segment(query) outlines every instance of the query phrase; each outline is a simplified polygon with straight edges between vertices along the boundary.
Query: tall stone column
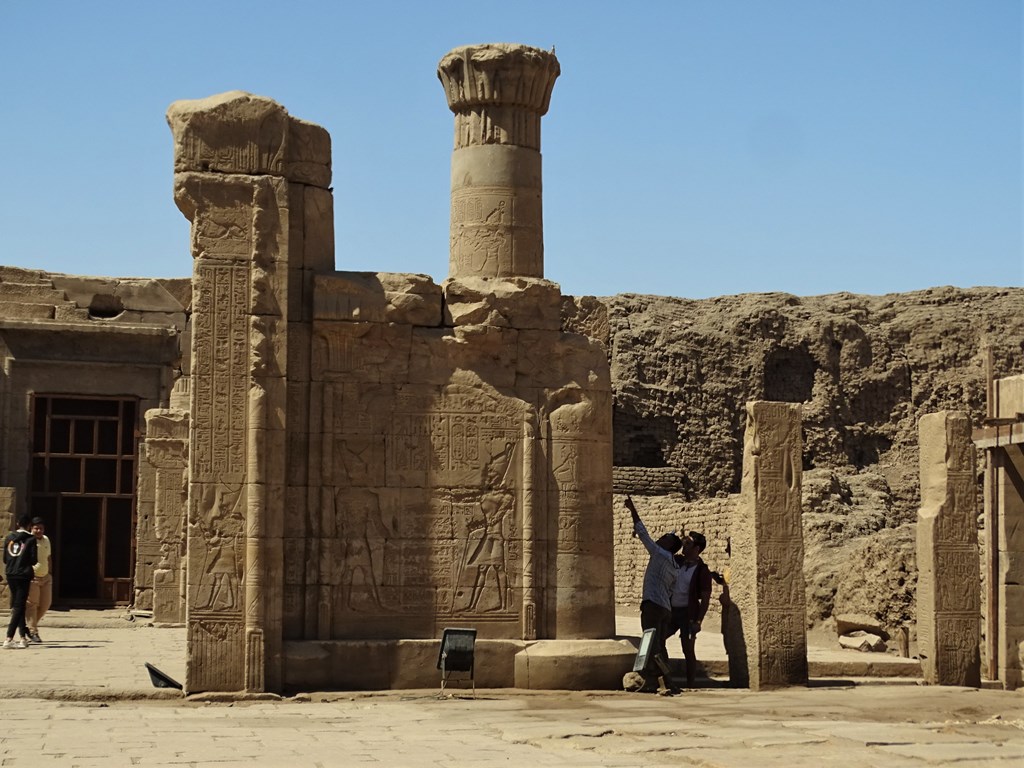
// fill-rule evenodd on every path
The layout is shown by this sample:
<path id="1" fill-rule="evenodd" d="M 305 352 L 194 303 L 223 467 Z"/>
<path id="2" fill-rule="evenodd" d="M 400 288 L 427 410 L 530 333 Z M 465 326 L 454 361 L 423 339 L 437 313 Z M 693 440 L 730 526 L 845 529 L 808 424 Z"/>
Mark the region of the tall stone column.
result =
<path id="1" fill-rule="evenodd" d="M 917 631 L 923 678 L 926 683 L 980 687 L 980 585 L 977 534 L 977 509 L 974 450 L 969 417 L 965 413 L 944 411 L 923 416 L 919 423 L 921 506 L 918 515 L 917 538 L 918 579 L 917 588 Z"/>
<path id="2" fill-rule="evenodd" d="M 737 609 L 731 615 L 726 637 L 730 647 L 741 650 L 742 658 L 730 657 L 730 676 L 733 683 L 759 689 L 808 682 L 805 585 L 802 568 L 804 555 L 801 518 L 801 475 L 802 467 L 801 406 L 782 402 L 747 402 L 747 424 L 745 433 L 741 498 L 733 528 L 730 594 Z"/>
<path id="3" fill-rule="evenodd" d="M 455 116 L 455 139 L 451 167 L 450 278 L 479 277 L 543 277 L 542 179 L 540 145 L 540 123 L 549 106 L 551 93 L 560 69 L 555 54 L 521 45 L 499 43 L 467 46 L 454 49 L 439 61 L 438 76 L 445 89 L 448 103 Z"/>
<path id="4" fill-rule="evenodd" d="M 294 119 L 272 100 L 237 91 L 202 100 L 175 102 L 167 113 L 174 138 L 175 202 L 192 224 L 193 281 L 186 612 L 188 639 L 187 692 L 280 690 L 286 517 L 290 536 L 303 536 L 305 519 L 293 519 L 294 497 L 304 498 L 304 487 L 291 485 L 309 475 L 291 466 L 305 463 L 305 452 L 288 453 L 289 431 L 305 432 L 302 404 L 308 399 L 309 310 L 305 301 L 316 272 L 333 268 L 329 136 L 323 128 Z M 290 560 L 304 559 L 293 539 Z"/>

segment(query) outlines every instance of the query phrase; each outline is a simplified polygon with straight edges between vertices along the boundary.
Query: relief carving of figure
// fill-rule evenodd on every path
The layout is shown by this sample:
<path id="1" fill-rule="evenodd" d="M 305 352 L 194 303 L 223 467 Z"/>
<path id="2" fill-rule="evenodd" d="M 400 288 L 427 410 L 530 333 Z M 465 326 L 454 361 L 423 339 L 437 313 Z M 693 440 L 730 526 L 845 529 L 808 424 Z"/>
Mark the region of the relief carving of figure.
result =
<path id="1" fill-rule="evenodd" d="M 384 578 L 385 541 L 392 535 L 382 521 L 378 501 L 374 495 L 354 499 L 348 507 L 338 510 L 339 532 L 342 542 L 341 606 L 354 611 L 385 607 L 380 591 Z"/>
<path id="2" fill-rule="evenodd" d="M 488 494 L 480 502 L 467 523 L 467 537 L 459 574 L 456 598 L 460 598 L 458 608 L 471 611 L 506 611 L 509 606 L 509 590 L 507 570 L 508 510 L 500 495 Z M 494 599 L 488 599 L 482 607 L 481 600 L 485 592 L 494 595 Z"/>
<path id="3" fill-rule="evenodd" d="M 196 608 L 210 610 L 235 610 L 241 607 L 241 595 L 240 591 L 241 571 L 239 564 L 241 535 L 244 519 L 239 509 L 242 496 L 241 489 L 231 491 L 223 487 L 216 487 L 213 503 L 199 522 L 200 528 L 207 544 L 205 560 L 196 602 Z"/>

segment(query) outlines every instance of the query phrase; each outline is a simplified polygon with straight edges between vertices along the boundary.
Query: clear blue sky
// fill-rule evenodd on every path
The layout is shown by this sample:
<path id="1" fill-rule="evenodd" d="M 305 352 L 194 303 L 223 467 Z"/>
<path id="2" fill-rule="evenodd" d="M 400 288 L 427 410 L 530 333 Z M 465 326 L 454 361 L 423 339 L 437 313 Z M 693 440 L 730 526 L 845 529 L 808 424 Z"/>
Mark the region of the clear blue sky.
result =
<path id="1" fill-rule="evenodd" d="M 699 297 L 754 291 L 887 293 L 943 285 L 1021 285 L 1024 281 L 1022 129 L 1022 2 L 1018 0 L 680 0 L 673 2 L 412 2 L 194 1 L 10 2 L 0 5 L 0 78 L 4 105 L 0 129 L 0 263 L 74 273 L 128 276 L 189 276 L 187 223 L 172 203 L 171 138 L 163 116 L 170 102 L 239 88 L 276 99 L 294 115 L 326 127 L 333 137 L 337 269 L 430 273 L 439 282 L 447 275 L 449 167 L 453 121 L 435 73 L 440 56 L 459 44 L 505 41 L 556 49 L 562 69 L 543 128 L 546 274 L 568 293 L 606 295 L 623 292 Z"/>

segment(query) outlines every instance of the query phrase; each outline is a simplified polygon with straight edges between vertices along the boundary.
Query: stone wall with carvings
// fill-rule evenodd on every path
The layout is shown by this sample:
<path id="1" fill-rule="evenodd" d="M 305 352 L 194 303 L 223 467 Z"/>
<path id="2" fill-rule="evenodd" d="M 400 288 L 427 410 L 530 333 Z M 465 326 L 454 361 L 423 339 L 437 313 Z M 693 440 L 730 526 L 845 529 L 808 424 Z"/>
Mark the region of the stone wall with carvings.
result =
<path id="1" fill-rule="evenodd" d="M 561 332 L 562 297 L 556 285 L 536 278 L 449 281 L 441 288 L 418 276 L 338 273 L 317 278 L 313 332 L 311 410 L 321 431 L 311 435 L 310 455 L 322 480 L 317 539 L 293 542 L 306 550 L 307 571 L 289 574 L 286 625 L 288 637 L 384 638 L 437 636 L 443 626 L 461 621 L 478 627 L 483 636 L 496 638 L 605 637 L 612 635 L 611 533 L 607 513 L 610 497 L 610 389 L 605 348 L 588 337 Z"/>
<path id="2" fill-rule="evenodd" d="M 609 639 L 614 635 L 611 499 L 611 387 L 606 343 L 607 317 L 598 301 L 573 301 L 543 277 L 539 126 L 559 67 L 552 53 L 502 44 L 458 48 L 442 60 L 438 72 L 457 123 L 452 168 L 451 275 L 440 287 L 427 276 L 334 272 L 329 140 L 324 130 L 295 119 L 272 100 L 238 92 L 172 105 L 167 115 L 175 140 L 175 201 L 192 224 L 193 284 L 187 558 L 188 690 L 280 690 L 286 681 L 333 679 L 330 672 L 304 676 L 305 642 L 334 643 L 438 638 L 444 626 L 474 625 L 484 640 Z"/>

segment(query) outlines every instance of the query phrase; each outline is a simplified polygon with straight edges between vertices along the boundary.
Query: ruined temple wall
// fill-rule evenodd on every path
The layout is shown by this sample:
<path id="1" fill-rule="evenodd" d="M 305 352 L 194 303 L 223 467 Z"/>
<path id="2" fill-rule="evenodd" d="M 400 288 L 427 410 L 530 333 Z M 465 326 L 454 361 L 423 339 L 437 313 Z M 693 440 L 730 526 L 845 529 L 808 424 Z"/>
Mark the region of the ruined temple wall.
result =
<path id="1" fill-rule="evenodd" d="M 311 404 L 311 466 L 320 467 L 323 480 L 306 572 L 289 576 L 287 605 L 303 607 L 286 617 L 286 637 L 329 639 L 436 637 L 443 626 L 461 622 L 477 626 L 483 637 L 520 639 L 606 637 L 613 633 L 610 507 L 610 383 L 604 346 L 584 336 L 561 332 L 562 296 L 555 285 L 539 279 L 450 281 L 440 288 L 422 276 L 338 272 L 320 276 L 316 282 Z"/>

